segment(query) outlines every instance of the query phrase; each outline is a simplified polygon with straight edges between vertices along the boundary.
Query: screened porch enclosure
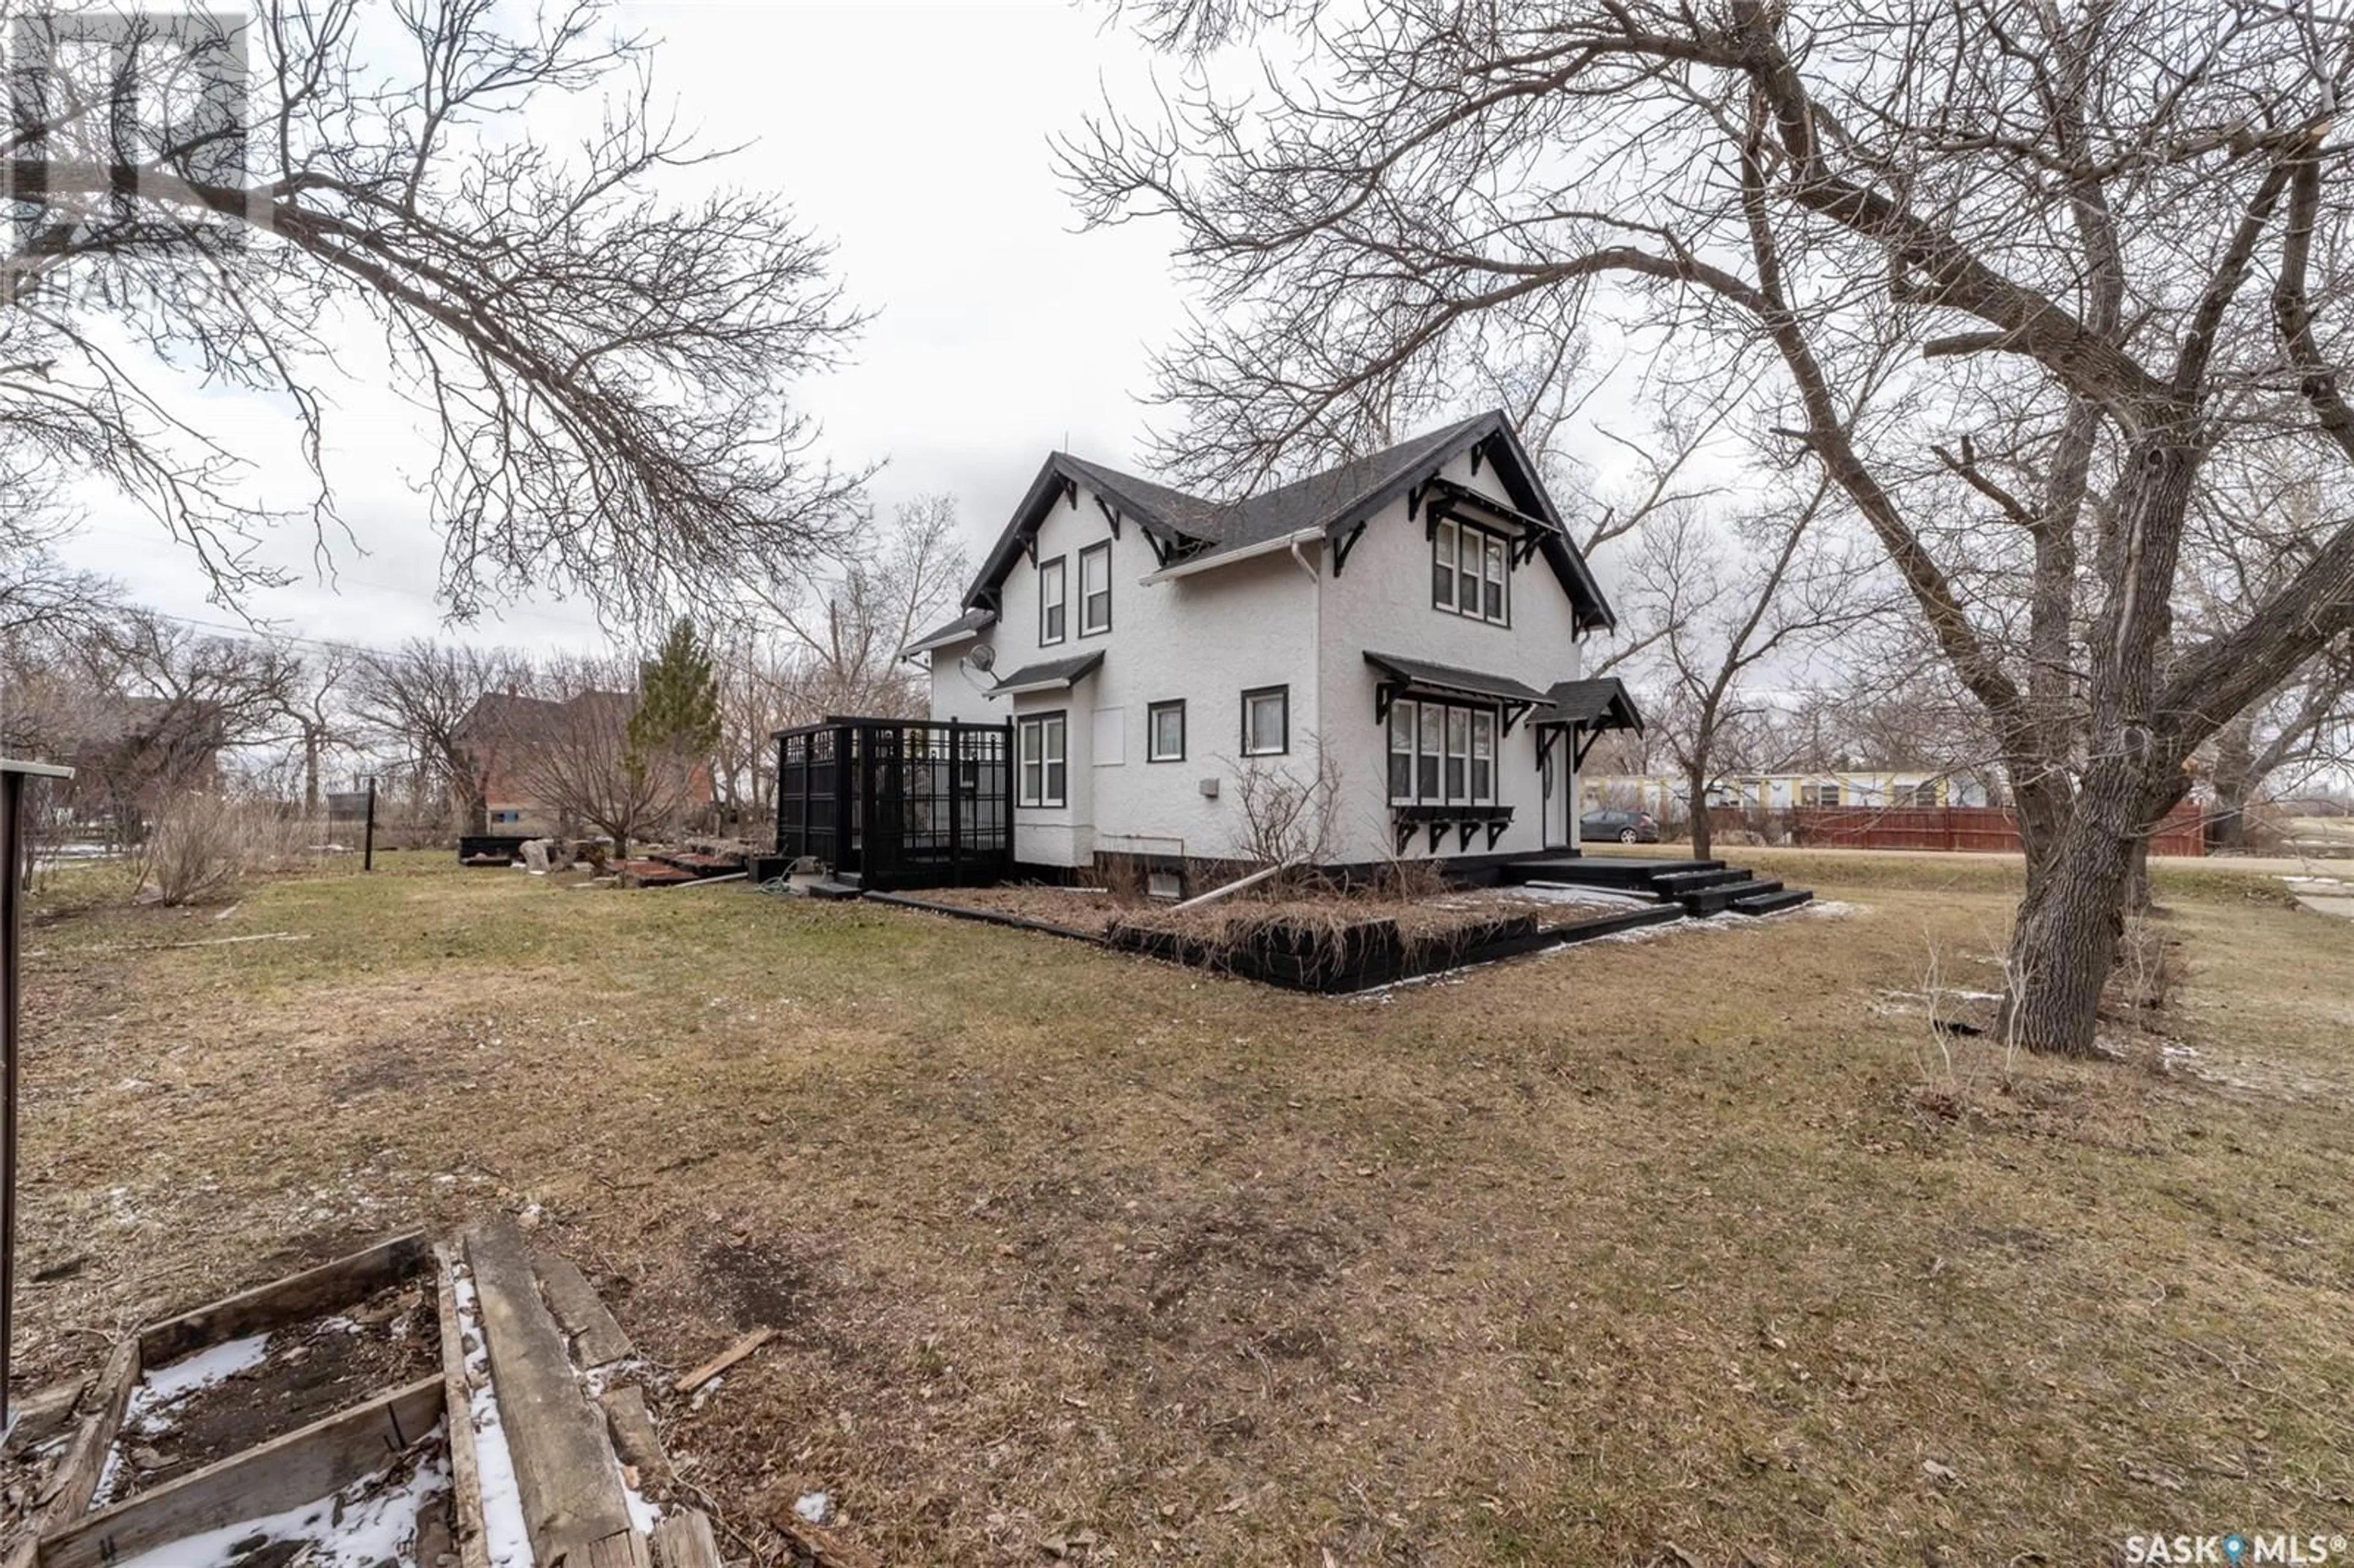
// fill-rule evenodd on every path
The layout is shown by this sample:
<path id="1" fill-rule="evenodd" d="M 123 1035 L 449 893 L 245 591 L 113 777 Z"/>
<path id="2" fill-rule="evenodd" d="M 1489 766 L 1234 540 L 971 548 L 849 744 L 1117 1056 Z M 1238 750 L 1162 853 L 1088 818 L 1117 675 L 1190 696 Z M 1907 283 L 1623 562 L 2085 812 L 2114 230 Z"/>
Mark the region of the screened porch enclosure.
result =
<path id="1" fill-rule="evenodd" d="M 1013 774 L 1011 726 L 837 716 L 777 733 L 779 768 L 777 852 L 784 857 L 814 857 L 839 878 L 880 890 L 991 883 L 1012 870 Z"/>

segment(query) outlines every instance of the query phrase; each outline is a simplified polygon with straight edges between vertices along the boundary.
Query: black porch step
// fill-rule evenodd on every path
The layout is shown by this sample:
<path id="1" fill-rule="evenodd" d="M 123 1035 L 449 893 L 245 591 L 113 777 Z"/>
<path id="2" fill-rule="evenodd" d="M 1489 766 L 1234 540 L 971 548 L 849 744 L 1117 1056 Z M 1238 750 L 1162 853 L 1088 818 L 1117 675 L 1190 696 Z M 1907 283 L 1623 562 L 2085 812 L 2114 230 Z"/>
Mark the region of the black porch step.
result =
<path id="1" fill-rule="evenodd" d="M 1729 906 L 1733 912 L 1746 916 L 1761 916 L 1800 906 L 1811 901 L 1814 895 L 1811 889 L 1785 887 L 1772 893 L 1755 894 L 1736 900 Z"/>
<path id="2" fill-rule="evenodd" d="M 1778 879 L 1753 878 L 1748 880 L 1723 883 L 1692 891 L 1678 895 L 1689 913 L 1698 916 L 1724 912 L 1738 899 L 1773 894 L 1782 890 L 1783 885 Z"/>
<path id="3" fill-rule="evenodd" d="M 1657 892 L 1656 878 L 1675 874 L 1723 869 L 1723 861 L 1710 859 L 1619 856 L 1614 855 L 1564 855 L 1511 862 L 1501 867 L 1502 881 L 1516 885 L 1541 881 L 1641 892 Z"/>
<path id="4" fill-rule="evenodd" d="M 1719 865 L 1712 868 L 1680 871 L 1656 874 L 1651 880 L 1651 887 L 1671 897 L 1710 886 L 1748 880 L 1754 874 L 1744 869 Z"/>

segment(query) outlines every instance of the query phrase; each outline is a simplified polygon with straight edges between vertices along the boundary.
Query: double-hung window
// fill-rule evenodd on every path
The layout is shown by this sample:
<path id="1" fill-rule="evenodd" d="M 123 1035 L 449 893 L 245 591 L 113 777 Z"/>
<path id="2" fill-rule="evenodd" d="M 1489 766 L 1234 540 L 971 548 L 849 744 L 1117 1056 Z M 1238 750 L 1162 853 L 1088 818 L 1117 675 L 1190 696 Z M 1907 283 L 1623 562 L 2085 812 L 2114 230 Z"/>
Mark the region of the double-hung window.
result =
<path id="1" fill-rule="evenodd" d="M 1185 703 L 1182 700 L 1150 704 L 1148 708 L 1148 762 L 1182 761 L 1185 759 Z"/>
<path id="2" fill-rule="evenodd" d="M 1388 744 L 1388 785 L 1391 802 L 1402 805 L 1491 805 L 1496 803 L 1498 723 L 1496 711 L 1433 702 L 1398 701 L 1390 709 Z"/>
<path id="3" fill-rule="evenodd" d="M 1084 548 L 1079 554 L 1079 633 L 1082 637 L 1108 632 L 1111 628 L 1112 604 L 1111 576 L 1111 544 L 1107 541 Z"/>
<path id="4" fill-rule="evenodd" d="M 1503 536 L 1451 519 L 1436 524 L 1432 532 L 1432 569 L 1433 604 L 1436 609 L 1497 624 L 1509 624 L 1509 543 Z"/>
<path id="5" fill-rule="evenodd" d="M 1066 805 L 1066 767 L 1065 715 L 1059 712 L 1017 718 L 1020 770 L 1017 805 L 1034 808 L 1058 808 Z"/>
<path id="6" fill-rule="evenodd" d="M 1282 755 L 1288 751 L 1288 686 L 1274 686 L 1246 691 L 1242 694 L 1242 724 L 1241 748 L 1244 756 Z"/>
<path id="7" fill-rule="evenodd" d="M 1066 588 L 1065 557 L 1058 556 L 1041 563 L 1038 568 L 1041 645 L 1057 644 L 1065 641 L 1066 631 Z"/>

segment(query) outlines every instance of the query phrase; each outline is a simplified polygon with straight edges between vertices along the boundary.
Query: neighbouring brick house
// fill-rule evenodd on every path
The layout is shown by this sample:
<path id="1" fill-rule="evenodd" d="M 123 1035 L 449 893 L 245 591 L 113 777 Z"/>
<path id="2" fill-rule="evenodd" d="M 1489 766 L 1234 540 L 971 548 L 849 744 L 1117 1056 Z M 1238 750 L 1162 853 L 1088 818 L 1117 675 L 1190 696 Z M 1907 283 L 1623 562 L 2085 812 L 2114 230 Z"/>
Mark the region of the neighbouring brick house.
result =
<path id="1" fill-rule="evenodd" d="M 627 726 L 638 699 L 631 692 L 587 691 L 561 700 L 506 693 L 483 693 L 459 726 L 455 736 L 485 804 L 485 831 L 493 834 L 550 834 L 581 832 L 586 826 L 578 800 L 599 787 L 586 779 L 618 768 L 627 749 Z M 684 782 L 682 814 L 690 816 L 707 811 L 716 794 L 708 760 L 694 763 Z"/>

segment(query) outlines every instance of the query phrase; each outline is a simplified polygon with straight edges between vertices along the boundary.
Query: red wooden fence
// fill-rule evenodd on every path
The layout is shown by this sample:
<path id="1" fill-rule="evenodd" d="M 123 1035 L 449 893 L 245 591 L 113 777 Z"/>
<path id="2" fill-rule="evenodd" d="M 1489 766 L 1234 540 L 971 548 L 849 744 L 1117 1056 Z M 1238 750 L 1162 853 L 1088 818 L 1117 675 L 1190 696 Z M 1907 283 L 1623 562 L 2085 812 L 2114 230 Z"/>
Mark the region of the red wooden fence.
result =
<path id="1" fill-rule="evenodd" d="M 1793 843 L 1808 846 L 1942 851 L 2020 852 L 2021 846 L 2013 810 L 2000 807 L 1810 807 L 1791 809 L 1785 814 Z M 2188 802 L 2177 806 L 2158 825 L 2150 841 L 2151 853 L 2161 855 L 2203 855 L 2205 852 L 2203 812 Z"/>

